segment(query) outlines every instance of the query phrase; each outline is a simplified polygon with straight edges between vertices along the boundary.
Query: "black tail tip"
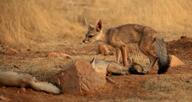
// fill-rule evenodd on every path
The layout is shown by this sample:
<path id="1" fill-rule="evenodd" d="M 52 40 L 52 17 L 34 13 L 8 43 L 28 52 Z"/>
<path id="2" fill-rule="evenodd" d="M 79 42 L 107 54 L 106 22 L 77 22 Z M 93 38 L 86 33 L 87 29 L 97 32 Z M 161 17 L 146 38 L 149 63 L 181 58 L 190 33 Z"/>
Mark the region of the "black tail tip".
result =
<path id="1" fill-rule="evenodd" d="M 166 67 L 160 68 L 159 67 L 158 74 L 165 74 L 168 70 L 169 66 Z"/>
<path id="2" fill-rule="evenodd" d="M 158 74 L 165 74 L 168 70 L 170 66 L 170 59 L 167 63 L 162 64 L 159 62 L 158 61 L 159 65 L 158 63 L 159 67 Z"/>

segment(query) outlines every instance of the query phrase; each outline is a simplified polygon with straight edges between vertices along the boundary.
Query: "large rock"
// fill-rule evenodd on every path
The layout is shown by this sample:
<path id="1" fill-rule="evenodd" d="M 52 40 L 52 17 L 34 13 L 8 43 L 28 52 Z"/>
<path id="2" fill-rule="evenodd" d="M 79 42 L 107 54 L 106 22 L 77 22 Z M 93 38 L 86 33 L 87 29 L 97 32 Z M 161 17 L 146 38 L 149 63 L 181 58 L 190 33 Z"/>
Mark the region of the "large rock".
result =
<path id="1" fill-rule="evenodd" d="M 89 62 L 82 60 L 76 60 L 69 68 L 62 72 L 58 73 L 54 79 L 56 78 L 58 86 L 59 84 L 63 90 L 64 93 L 79 94 L 83 94 L 94 93 L 98 91 L 104 87 L 106 83 L 106 79 L 105 76 L 101 76 L 96 73 Z"/>

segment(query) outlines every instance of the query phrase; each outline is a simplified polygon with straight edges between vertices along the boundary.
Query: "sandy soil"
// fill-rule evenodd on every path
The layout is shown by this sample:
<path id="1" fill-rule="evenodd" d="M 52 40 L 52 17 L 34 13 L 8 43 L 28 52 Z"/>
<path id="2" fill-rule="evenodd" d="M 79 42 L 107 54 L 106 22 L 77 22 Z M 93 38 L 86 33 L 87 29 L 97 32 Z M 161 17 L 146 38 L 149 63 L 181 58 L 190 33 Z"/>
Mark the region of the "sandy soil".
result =
<path id="1" fill-rule="evenodd" d="M 182 37 L 181 39 L 173 41 L 168 42 L 168 49 L 169 53 L 175 55 L 179 58 L 186 63 L 186 65 L 172 68 L 168 69 L 170 70 L 165 74 L 161 75 L 157 75 L 153 69 L 150 74 L 146 75 L 138 75 L 116 76 L 111 76 L 118 84 L 116 85 L 109 83 L 105 87 L 102 92 L 98 92 L 97 94 L 82 95 L 73 95 L 65 93 L 59 95 L 55 95 L 49 94 L 42 92 L 38 92 L 28 88 L 24 91 L 19 88 L 13 87 L 0 87 L 0 102 L 6 101 L 15 102 L 87 102 L 85 101 L 93 102 L 97 102 L 99 101 L 104 102 L 108 101 L 117 102 L 123 102 L 121 101 L 130 102 L 136 102 L 134 101 L 141 102 L 149 101 L 154 102 L 154 101 L 181 102 L 192 102 L 192 39 L 190 38 Z M 1 65 L 0 66 L 0 70 L 10 70 L 26 72 L 32 74 L 38 78 L 42 80 L 47 80 L 60 70 L 64 68 L 64 64 L 68 62 L 70 59 L 58 57 L 50 57 L 52 58 L 47 57 L 48 52 L 34 52 L 28 51 L 28 52 L 11 55 L 0 54 L 1 59 L 0 60 Z M 66 47 L 58 51 L 67 53 L 77 57 L 81 57 L 89 59 L 90 56 L 94 56 L 95 52 L 89 53 L 87 49 L 94 46 L 89 46 L 87 47 L 69 48 Z M 100 58 L 105 59 L 109 59 L 109 60 L 113 59 L 113 56 L 104 56 L 106 57 L 100 55 Z"/>

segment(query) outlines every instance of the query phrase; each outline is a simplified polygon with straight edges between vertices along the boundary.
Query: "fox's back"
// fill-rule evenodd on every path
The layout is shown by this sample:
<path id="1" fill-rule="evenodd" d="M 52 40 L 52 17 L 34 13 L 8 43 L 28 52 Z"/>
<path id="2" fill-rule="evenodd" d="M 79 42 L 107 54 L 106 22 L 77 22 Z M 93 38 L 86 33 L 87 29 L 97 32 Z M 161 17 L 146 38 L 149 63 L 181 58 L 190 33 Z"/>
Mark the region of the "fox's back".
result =
<path id="1" fill-rule="evenodd" d="M 153 38 L 155 33 L 156 33 L 156 31 L 149 27 L 141 25 L 135 24 L 126 24 L 124 25 L 120 25 L 122 26 L 115 27 L 108 29 L 106 35 L 108 39 L 108 43 L 112 44 L 110 45 L 119 46 L 123 44 L 136 43 L 138 43 L 141 39 L 143 37 L 145 37 L 151 39 Z"/>

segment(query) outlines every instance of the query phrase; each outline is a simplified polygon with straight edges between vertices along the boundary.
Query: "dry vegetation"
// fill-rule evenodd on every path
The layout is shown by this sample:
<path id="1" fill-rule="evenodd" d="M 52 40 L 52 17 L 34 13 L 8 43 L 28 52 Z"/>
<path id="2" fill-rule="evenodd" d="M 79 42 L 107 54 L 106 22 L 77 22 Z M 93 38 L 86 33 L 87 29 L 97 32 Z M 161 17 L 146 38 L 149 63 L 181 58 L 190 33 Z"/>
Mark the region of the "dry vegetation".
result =
<path id="1" fill-rule="evenodd" d="M 20 47 L 35 48 L 44 47 L 49 43 L 53 43 L 59 40 L 65 40 L 61 37 L 65 37 L 71 34 L 81 31 L 81 28 L 79 27 L 76 28 L 77 24 L 69 22 L 63 15 L 63 13 L 59 12 L 59 9 L 58 12 L 56 7 L 57 7 L 56 3 L 55 6 L 52 0 L 48 2 L 44 0 L 41 1 L 37 0 L 1 0 L 0 3 L 0 7 L 1 15 L 0 20 L 1 25 L 0 27 L 1 37 L 0 42 L 3 44 L 9 45 L 17 48 Z"/>
<path id="2" fill-rule="evenodd" d="M 74 39 L 76 43 L 80 43 L 80 39 L 83 35 L 83 33 L 86 29 L 84 20 L 85 18 L 90 23 L 95 23 L 99 19 L 103 19 L 105 27 L 115 26 L 126 23 L 136 23 L 151 26 L 160 32 L 163 36 L 171 38 L 176 38 L 180 35 L 190 35 L 192 31 L 190 28 L 192 27 L 192 13 L 191 9 L 192 5 L 192 0 L 128 0 L 122 0 L 117 2 L 116 0 L 65 0 L 0 0 L 0 43 L 8 45 L 17 48 L 23 47 L 27 48 L 36 49 L 42 48 L 51 49 L 55 49 L 54 45 L 57 45 Z"/>

